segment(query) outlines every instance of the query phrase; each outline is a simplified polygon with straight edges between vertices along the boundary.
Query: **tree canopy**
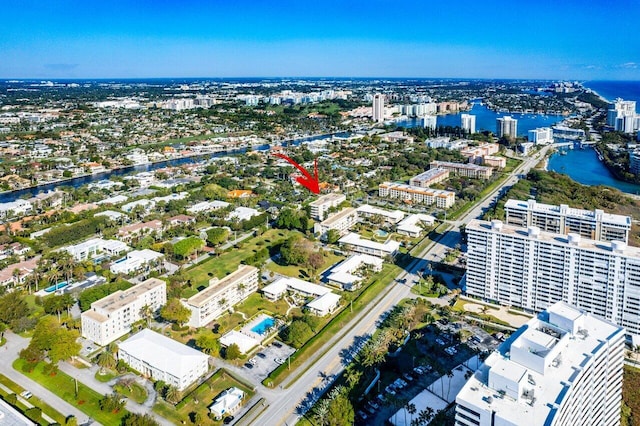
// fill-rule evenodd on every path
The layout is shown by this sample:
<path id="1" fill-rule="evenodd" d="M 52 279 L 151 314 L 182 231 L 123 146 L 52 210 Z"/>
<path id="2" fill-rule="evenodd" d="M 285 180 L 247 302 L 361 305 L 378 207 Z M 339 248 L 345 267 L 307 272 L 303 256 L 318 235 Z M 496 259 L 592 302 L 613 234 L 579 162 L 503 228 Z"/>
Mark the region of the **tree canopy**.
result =
<path id="1" fill-rule="evenodd" d="M 191 311 L 187 307 L 182 304 L 178 298 L 173 298 L 168 300 L 165 306 L 161 309 L 160 313 L 163 318 L 168 321 L 176 323 L 181 326 L 189 321 L 191 315 Z"/>

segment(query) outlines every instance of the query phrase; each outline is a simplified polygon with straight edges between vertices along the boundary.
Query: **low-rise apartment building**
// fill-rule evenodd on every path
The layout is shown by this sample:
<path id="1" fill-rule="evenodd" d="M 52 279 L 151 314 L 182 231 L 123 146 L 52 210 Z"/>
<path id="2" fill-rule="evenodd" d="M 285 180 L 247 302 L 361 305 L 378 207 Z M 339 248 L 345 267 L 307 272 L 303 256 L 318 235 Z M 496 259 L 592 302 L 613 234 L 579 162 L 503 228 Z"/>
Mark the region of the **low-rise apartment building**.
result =
<path id="1" fill-rule="evenodd" d="M 440 208 L 449 208 L 455 204 L 455 192 L 428 188 L 423 188 L 400 183 L 395 183 L 385 182 L 379 185 L 379 196 L 383 198 L 400 199 L 411 202 L 430 205 L 433 204 Z"/>
<path id="2" fill-rule="evenodd" d="M 356 233 L 349 233 L 342 237 L 338 242 L 344 249 L 351 252 L 367 254 L 379 257 L 394 256 L 398 252 L 400 245 L 397 241 L 390 239 L 383 243 L 364 239 Z"/>
<path id="3" fill-rule="evenodd" d="M 131 331 L 131 325 L 143 318 L 142 313 L 143 307 L 147 307 L 153 312 L 159 310 L 166 302 L 166 282 L 156 278 L 151 278 L 139 284 L 124 291 L 120 290 L 91 304 L 91 308 L 81 314 L 81 320 L 82 336 L 94 342 L 99 345 L 104 346 Z"/>
<path id="4" fill-rule="evenodd" d="M 248 265 L 240 265 L 237 270 L 233 272 L 221 279 L 213 278 L 209 281 L 209 286 L 193 296 L 181 302 L 191 310 L 191 317 L 187 325 L 194 327 L 202 327 L 208 324 L 217 318 L 230 308 L 246 299 L 252 293 L 258 289 L 258 268 Z"/>
<path id="5" fill-rule="evenodd" d="M 197 350 L 154 331 L 149 329 L 145 329 L 119 344 L 118 357 L 137 372 L 156 381 L 162 381 L 180 391 L 184 390 L 199 379 L 207 374 L 209 367 L 209 356 Z"/>
<path id="6" fill-rule="evenodd" d="M 358 222 L 358 211 L 354 208 L 348 207 L 330 216 L 322 222 L 314 224 L 314 233 L 319 234 L 323 239 L 329 230 L 335 230 L 342 234 L 343 234 L 354 225 Z"/>
<path id="7" fill-rule="evenodd" d="M 430 168 L 440 168 L 448 170 L 455 175 L 477 179 L 487 179 L 491 177 L 493 173 L 493 168 L 474 164 L 466 163 L 447 162 L 437 161 L 432 161 L 430 164 Z"/>
<path id="8" fill-rule="evenodd" d="M 346 201 L 346 195 L 339 193 L 330 193 L 320 197 L 316 200 L 310 203 L 310 211 L 312 219 L 321 221 L 325 219 L 328 213 L 329 209 L 335 208 L 343 202 Z"/>
<path id="9" fill-rule="evenodd" d="M 434 184 L 444 181 L 449 178 L 450 171 L 443 168 L 432 168 L 428 170 L 413 177 L 409 181 L 409 185 L 425 188 L 427 188 Z"/>

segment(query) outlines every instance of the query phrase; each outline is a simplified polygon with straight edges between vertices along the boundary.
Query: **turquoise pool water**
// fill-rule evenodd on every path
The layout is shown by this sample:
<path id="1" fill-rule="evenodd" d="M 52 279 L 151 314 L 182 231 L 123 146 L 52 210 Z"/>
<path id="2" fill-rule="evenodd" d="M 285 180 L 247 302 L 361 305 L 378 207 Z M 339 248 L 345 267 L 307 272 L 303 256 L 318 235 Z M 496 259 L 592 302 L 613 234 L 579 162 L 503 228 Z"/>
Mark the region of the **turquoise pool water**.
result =
<path id="1" fill-rule="evenodd" d="M 384 237 L 388 236 L 388 232 L 383 230 L 379 230 L 381 229 L 375 231 L 375 234 L 380 237 Z"/>
<path id="2" fill-rule="evenodd" d="M 275 319 L 271 317 L 267 317 L 253 327 L 250 330 L 255 333 L 262 335 L 266 334 L 267 330 L 271 328 L 275 325 Z"/>
<path id="3" fill-rule="evenodd" d="M 65 281 L 64 281 L 54 285 L 53 285 L 44 289 L 46 291 L 44 292 L 50 293 L 62 288 L 66 287 L 69 284 Z"/>

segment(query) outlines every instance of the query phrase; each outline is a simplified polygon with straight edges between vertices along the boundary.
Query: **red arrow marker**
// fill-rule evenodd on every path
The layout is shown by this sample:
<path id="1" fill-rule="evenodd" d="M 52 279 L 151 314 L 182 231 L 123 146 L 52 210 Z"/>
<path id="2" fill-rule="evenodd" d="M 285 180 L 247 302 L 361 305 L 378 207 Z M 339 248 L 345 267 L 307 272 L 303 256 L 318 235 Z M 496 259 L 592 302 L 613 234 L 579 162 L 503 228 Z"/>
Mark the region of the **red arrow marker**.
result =
<path id="1" fill-rule="evenodd" d="M 299 170 L 305 176 L 301 177 L 296 177 L 296 181 L 307 188 L 312 192 L 316 194 L 320 194 L 317 166 L 317 159 L 314 160 L 314 176 L 312 177 L 310 173 L 305 169 L 289 157 L 283 154 L 279 153 L 275 153 L 275 155 L 287 161 Z"/>

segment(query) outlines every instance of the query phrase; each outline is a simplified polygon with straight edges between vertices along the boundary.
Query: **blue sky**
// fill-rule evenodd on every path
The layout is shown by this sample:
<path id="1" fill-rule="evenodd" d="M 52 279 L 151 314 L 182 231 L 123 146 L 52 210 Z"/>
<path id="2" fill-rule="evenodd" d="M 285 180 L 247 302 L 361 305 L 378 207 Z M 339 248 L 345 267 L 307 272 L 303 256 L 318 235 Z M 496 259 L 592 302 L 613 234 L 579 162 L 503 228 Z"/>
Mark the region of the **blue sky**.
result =
<path id="1" fill-rule="evenodd" d="M 425 0 L 314 1 L 170 0 L 106 1 L 42 0 L 2 0 L 3 23 L 0 27 L 0 78 L 108 78 L 297 76 L 519 78 L 640 80 L 640 0 L 469 1 L 440 2 Z"/>

